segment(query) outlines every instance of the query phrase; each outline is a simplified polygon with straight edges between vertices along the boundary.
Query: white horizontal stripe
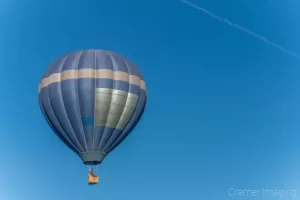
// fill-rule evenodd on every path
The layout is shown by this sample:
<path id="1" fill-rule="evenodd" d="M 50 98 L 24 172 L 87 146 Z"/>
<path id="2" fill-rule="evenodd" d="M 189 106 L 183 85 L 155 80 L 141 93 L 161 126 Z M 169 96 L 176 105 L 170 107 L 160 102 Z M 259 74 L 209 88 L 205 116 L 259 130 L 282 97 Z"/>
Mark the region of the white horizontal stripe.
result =
<path id="1" fill-rule="evenodd" d="M 63 72 L 59 73 L 54 73 L 45 78 L 42 79 L 39 85 L 39 93 L 42 88 L 49 86 L 48 85 L 66 80 L 85 78 L 104 78 L 128 82 L 130 84 L 138 85 L 141 89 L 146 90 L 146 86 L 145 81 L 141 80 L 138 76 L 132 75 L 127 74 L 129 73 L 118 71 L 114 71 L 106 69 L 81 69 L 77 70 L 67 70 Z"/>

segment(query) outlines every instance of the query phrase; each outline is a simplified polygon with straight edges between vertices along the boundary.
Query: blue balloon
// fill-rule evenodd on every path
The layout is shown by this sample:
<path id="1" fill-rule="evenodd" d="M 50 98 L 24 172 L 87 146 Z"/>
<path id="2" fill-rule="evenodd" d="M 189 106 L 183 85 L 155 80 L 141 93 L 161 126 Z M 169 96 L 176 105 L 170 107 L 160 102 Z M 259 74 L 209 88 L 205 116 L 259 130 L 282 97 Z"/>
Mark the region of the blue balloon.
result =
<path id="1" fill-rule="evenodd" d="M 68 54 L 56 60 L 49 66 L 42 79 L 39 85 L 39 103 L 44 116 L 50 126 L 60 139 L 71 149 L 78 154 L 84 163 L 93 165 L 101 163 L 107 154 L 116 148 L 128 135 L 136 125 L 144 112 L 147 98 L 145 81 L 139 69 L 131 62 L 127 59 L 113 52 L 101 50 L 84 50 Z"/>

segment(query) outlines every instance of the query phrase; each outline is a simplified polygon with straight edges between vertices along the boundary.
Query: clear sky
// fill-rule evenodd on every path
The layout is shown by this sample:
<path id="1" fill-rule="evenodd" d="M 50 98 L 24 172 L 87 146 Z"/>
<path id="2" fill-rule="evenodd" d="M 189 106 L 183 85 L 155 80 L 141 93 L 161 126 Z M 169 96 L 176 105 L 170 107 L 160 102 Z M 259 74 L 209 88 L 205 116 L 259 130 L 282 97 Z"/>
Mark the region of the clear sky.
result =
<path id="1" fill-rule="evenodd" d="M 300 61 L 250 36 L 212 18 L 176 0 L 154 0 L 150 1 L 130 0 L 91 1 L 65 0 L 1 0 L 0 6 L 0 87 L 2 96 L 0 100 L 1 124 L 0 153 L 0 199 L 10 200 L 82 200 L 86 199 L 125 200 L 149 200 L 250 199 L 245 196 L 230 197 L 227 189 L 296 189 L 299 198 L 300 192 Z M 38 83 L 48 64 L 58 57 L 75 50 L 89 48 L 110 50 L 125 56 L 139 66 L 145 77 L 148 87 L 148 106 L 141 121 L 132 134 L 114 152 L 110 154 L 99 168 L 100 185 L 87 186 L 87 171 L 81 160 L 54 135 L 42 115 L 38 103 Z M 270 40 L 296 52 L 300 52 L 300 2 L 296 0 L 283 1 L 253 0 L 193 0 L 192 2 L 266 37 Z M 276 197 L 259 197 L 254 199 L 279 199 Z"/>

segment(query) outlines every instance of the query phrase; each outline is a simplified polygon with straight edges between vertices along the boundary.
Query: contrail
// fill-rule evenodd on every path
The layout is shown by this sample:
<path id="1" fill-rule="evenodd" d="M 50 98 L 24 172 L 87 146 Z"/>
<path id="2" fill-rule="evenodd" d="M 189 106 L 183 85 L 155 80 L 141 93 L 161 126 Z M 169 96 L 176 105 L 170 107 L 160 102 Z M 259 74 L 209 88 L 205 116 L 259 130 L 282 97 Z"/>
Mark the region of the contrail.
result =
<path id="1" fill-rule="evenodd" d="M 261 40 L 267 44 L 272 46 L 290 55 L 295 57 L 300 60 L 300 55 L 281 46 L 275 43 L 268 40 L 264 37 L 249 30 L 241 26 L 231 22 L 225 18 L 223 18 L 201 7 L 190 2 L 186 0 L 179 0 L 182 2 L 191 7 L 203 12 L 204 13 L 215 19 L 223 22 L 229 25 L 254 37 Z"/>

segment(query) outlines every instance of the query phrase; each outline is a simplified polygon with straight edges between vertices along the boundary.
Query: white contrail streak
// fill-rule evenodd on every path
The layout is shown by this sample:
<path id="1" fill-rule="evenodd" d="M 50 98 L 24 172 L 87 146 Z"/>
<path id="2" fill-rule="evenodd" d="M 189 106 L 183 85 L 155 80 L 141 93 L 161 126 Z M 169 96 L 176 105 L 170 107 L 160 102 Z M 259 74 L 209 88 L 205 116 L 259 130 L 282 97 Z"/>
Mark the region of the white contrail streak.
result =
<path id="1" fill-rule="evenodd" d="M 261 40 L 267 44 L 272 46 L 290 55 L 295 57 L 300 60 L 300 55 L 281 46 L 275 43 L 268 40 L 264 37 L 249 30 L 241 26 L 231 22 L 225 18 L 223 18 L 201 7 L 190 2 L 186 0 L 180 0 L 181 2 L 206 14 L 215 19 L 223 22 L 229 25 L 254 37 Z"/>

